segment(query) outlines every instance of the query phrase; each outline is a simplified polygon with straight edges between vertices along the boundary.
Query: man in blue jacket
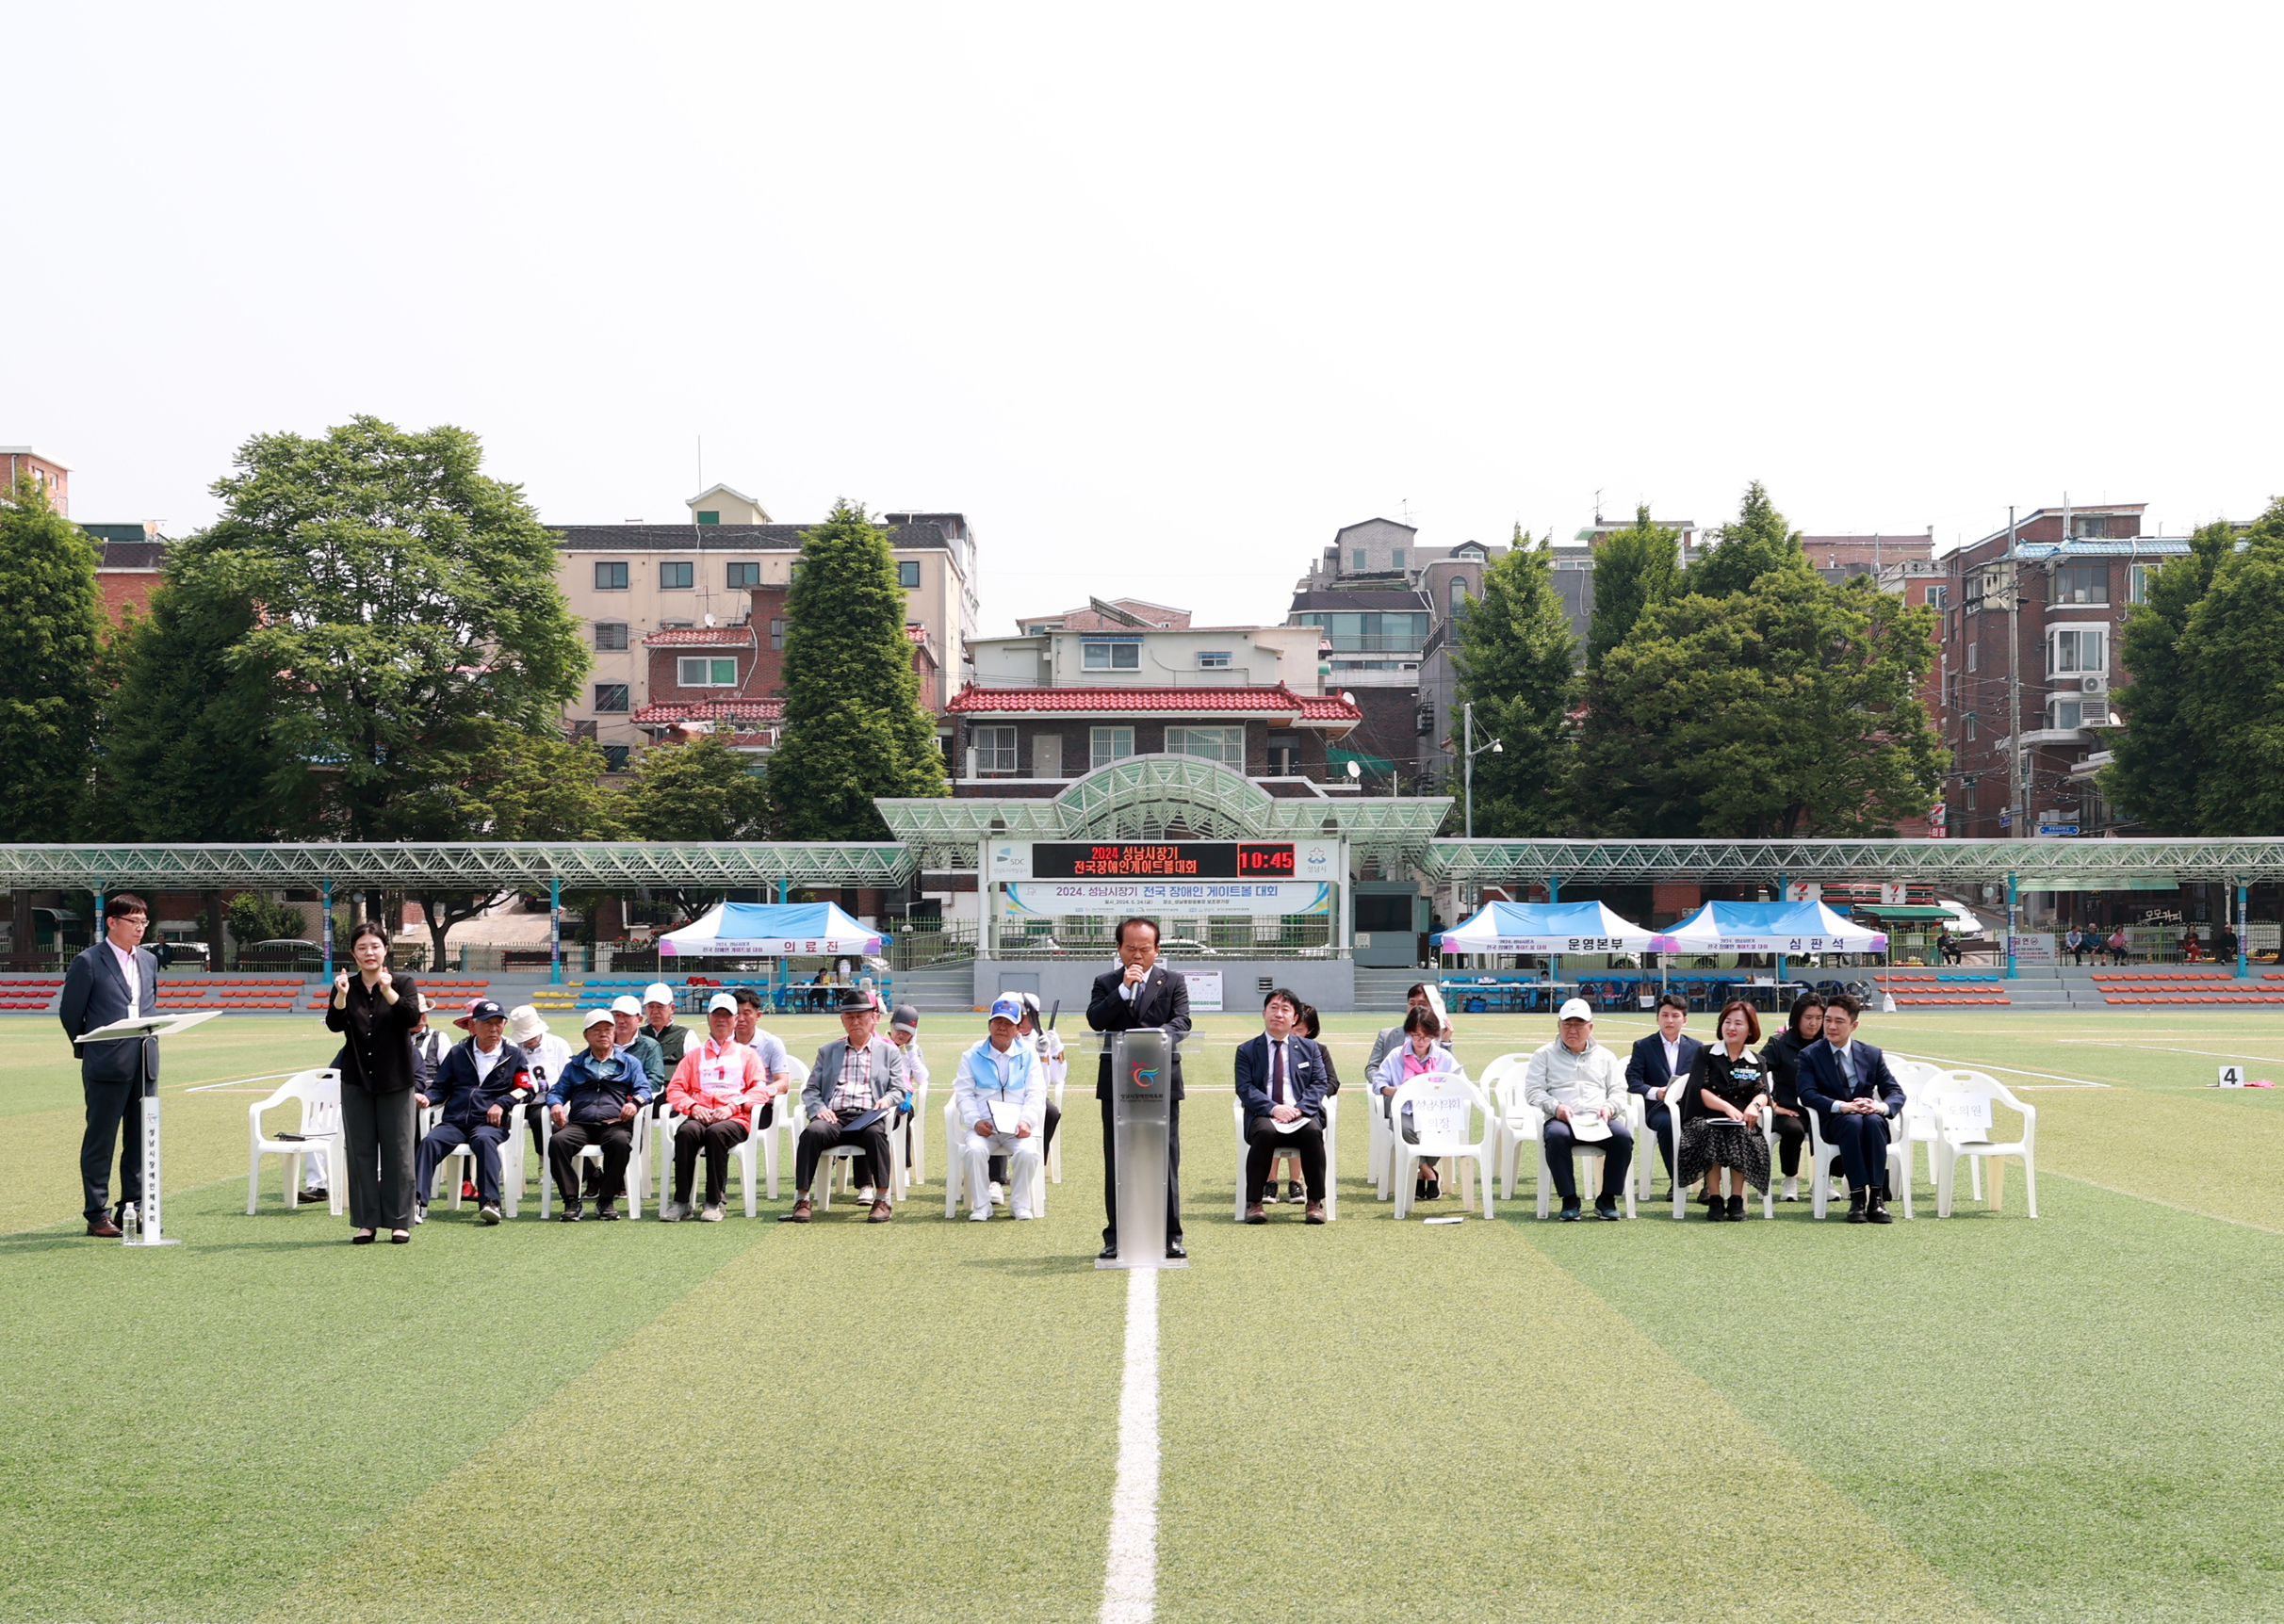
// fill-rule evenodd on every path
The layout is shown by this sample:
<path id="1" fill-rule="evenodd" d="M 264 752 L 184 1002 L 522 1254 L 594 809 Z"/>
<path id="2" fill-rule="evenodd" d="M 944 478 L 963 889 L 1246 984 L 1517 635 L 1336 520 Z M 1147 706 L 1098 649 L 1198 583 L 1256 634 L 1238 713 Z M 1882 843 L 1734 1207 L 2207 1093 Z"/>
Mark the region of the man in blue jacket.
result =
<path id="1" fill-rule="evenodd" d="M 158 1071 L 157 1044 L 153 1040 L 106 1041 L 84 1048 L 77 1046 L 82 1034 L 130 1017 L 156 1015 L 157 960 L 139 946 L 148 921 L 147 904 L 135 895 L 113 896 L 105 911 L 105 939 L 77 954 L 67 971 L 57 1014 L 82 1064 L 86 1122 L 80 1159 L 88 1235 L 100 1238 L 120 1238 L 119 1214 L 141 1200 L 143 1129 L 138 1095 L 155 1093 Z M 118 1144 L 122 1200 L 117 1210 L 108 1210 L 109 1175 L 114 1144 Z"/>
<path id="2" fill-rule="evenodd" d="M 1672 1080 L 1689 1076 L 1705 1044 L 1682 1031 L 1689 1009 L 1685 996 L 1669 991 L 1659 997 L 1656 1012 L 1658 1031 L 1634 1042 L 1624 1072 L 1627 1091 L 1644 1097 L 1645 1127 L 1654 1138 L 1664 1161 L 1669 1181 L 1673 1177 L 1672 1113 L 1662 1098 Z"/>
<path id="3" fill-rule="evenodd" d="M 1880 1049 L 1853 1039 L 1861 1005 L 1853 996 L 1835 995 L 1826 1007 L 1822 1038 L 1801 1053 L 1797 1092 L 1803 1106 L 1820 1114 L 1824 1140 L 1838 1148 L 1851 1192 L 1850 1224 L 1891 1224 L 1885 1204 L 1889 1137 L 1888 1124 L 1906 1101 Z"/>
<path id="4" fill-rule="evenodd" d="M 474 1146 L 480 1220 L 488 1226 L 500 1222 L 501 1177 L 500 1146 L 514 1131 L 514 1110 L 530 1085 L 527 1051 L 505 1039 L 506 1012 L 494 1000 L 479 1000 L 470 1015 L 471 1037 L 452 1047 L 416 1095 L 416 1107 L 442 1106 L 440 1119 L 416 1148 L 416 1224 L 424 1222 L 437 1165 L 449 1154 L 464 1145 Z"/>
<path id="5" fill-rule="evenodd" d="M 588 1047 L 571 1058 L 548 1091 L 547 1101 L 553 1131 L 548 1144 L 549 1165 L 563 1201 L 559 1222 L 579 1222 L 582 1216 L 578 1170 L 579 1153 L 593 1144 L 602 1148 L 603 1173 L 596 1198 L 596 1217 L 605 1223 L 619 1218 L 614 1203 L 624 1189 L 626 1168 L 630 1157 L 634 1119 L 651 1099 L 644 1065 L 629 1051 L 616 1047 L 614 1013 L 600 1008 L 589 1012 L 582 1025 Z"/>
<path id="6" fill-rule="evenodd" d="M 1264 1006 L 1264 1033 L 1238 1047 L 1235 1063 L 1235 1093 L 1245 1111 L 1248 1148 L 1245 1223 L 1265 1225 L 1264 1186 L 1275 1156 L 1288 1150 L 1299 1156 L 1306 1188 L 1305 1222 L 1313 1226 L 1325 1223 L 1326 1168 L 1323 1105 L 1327 1085 L 1324 1058 L 1318 1045 L 1297 1032 L 1299 1001 L 1294 993 L 1281 987 L 1268 994 Z"/>

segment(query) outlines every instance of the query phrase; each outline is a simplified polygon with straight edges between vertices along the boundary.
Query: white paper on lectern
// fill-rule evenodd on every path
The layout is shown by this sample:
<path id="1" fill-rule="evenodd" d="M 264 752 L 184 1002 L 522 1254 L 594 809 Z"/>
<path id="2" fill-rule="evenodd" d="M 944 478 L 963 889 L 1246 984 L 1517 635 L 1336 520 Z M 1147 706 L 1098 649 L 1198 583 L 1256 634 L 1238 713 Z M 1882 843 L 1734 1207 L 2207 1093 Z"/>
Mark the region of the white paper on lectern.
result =
<path id="1" fill-rule="evenodd" d="M 152 1016 L 133 1016 L 83 1033 L 74 1041 L 80 1044 L 170 1036 L 190 1029 L 223 1013 L 220 1009 Z"/>

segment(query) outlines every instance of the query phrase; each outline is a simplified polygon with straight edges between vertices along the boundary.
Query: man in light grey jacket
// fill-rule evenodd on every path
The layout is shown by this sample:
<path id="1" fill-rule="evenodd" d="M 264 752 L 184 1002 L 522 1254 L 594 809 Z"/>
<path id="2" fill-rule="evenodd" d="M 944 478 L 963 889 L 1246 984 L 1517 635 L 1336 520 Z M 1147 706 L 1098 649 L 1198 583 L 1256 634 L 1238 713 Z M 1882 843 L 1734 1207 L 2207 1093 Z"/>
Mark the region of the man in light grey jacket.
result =
<path id="1" fill-rule="evenodd" d="M 845 1037 L 822 1047 L 802 1096 L 808 1121 L 796 1146 L 796 1202 L 783 1221 L 808 1224 L 812 1218 L 811 1192 L 817 1166 L 832 1149 L 847 1146 L 863 1150 L 880 1179 L 867 1222 L 887 1223 L 892 1216 L 893 1162 L 889 1137 L 897 1108 L 907 1089 L 904 1050 L 876 1034 L 880 1011 L 875 995 L 870 989 L 850 989 L 842 993 L 840 1009 Z"/>
<path id="2" fill-rule="evenodd" d="M 1574 1223 L 1581 1215 L 1573 1165 L 1573 1149 L 1579 1145 L 1604 1153 L 1603 1182 L 1594 1209 L 1599 1219 L 1615 1222 L 1633 1147 L 1623 1064 L 1613 1051 L 1592 1040 L 1592 1009 L 1583 999 L 1566 1000 L 1558 1013 L 1559 1039 L 1534 1052 L 1525 1070 L 1525 1101 L 1543 1114 L 1542 1138 L 1546 1159 L 1561 1203 L 1561 1220 Z"/>

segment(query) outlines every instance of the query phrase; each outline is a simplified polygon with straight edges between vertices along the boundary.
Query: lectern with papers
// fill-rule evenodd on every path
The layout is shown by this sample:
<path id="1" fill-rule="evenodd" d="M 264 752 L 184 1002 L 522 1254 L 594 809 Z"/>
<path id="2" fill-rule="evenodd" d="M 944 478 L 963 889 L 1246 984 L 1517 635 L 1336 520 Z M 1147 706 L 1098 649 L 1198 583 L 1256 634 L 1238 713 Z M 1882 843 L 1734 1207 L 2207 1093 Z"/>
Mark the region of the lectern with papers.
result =
<path id="1" fill-rule="evenodd" d="M 180 1033 L 223 1012 L 213 1010 L 182 1014 L 130 1017 L 81 1034 L 76 1041 L 79 1046 L 104 1042 L 135 1041 L 138 1071 L 135 1094 L 140 1107 L 139 1127 L 142 1136 L 142 1197 L 136 1210 L 137 1221 L 122 1237 L 123 1246 L 156 1246 L 180 1243 L 163 1234 L 162 1195 L 163 1190 L 160 1101 L 148 1073 L 145 1042 Z"/>
<path id="2" fill-rule="evenodd" d="M 1164 1268 L 1186 1266 L 1166 1256 L 1172 1071 L 1176 1035 L 1162 1029 L 1145 1028 L 1112 1033 L 1112 1101 L 1118 1256 L 1097 1261 L 1101 1268 Z"/>

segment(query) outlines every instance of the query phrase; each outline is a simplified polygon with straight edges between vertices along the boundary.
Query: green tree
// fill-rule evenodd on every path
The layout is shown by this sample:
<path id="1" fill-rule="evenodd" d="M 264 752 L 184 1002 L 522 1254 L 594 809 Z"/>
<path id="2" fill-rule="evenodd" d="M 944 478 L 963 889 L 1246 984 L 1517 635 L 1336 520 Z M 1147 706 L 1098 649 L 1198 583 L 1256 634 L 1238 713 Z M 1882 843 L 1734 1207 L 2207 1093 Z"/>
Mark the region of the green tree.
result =
<path id="1" fill-rule="evenodd" d="M 2160 836 L 2193 836 L 2207 832 L 2200 796 L 2243 741 L 2239 726 L 2250 716 L 2273 709 L 2275 703 L 2253 693 L 2254 710 L 2232 719 L 2218 733 L 2208 733 L 2198 724 L 2202 698 L 2213 687 L 2207 670 L 2210 630 L 2197 624 L 2198 613 L 2231 556 L 2237 533 L 2224 520 L 2198 529 L 2190 539 L 2190 555 L 2170 560 L 2149 579 L 2145 602 L 2130 609 L 2119 638 L 2118 660 L 2132 680 L 2113 694 L 2113 706 L 2128 724 L 2113 745 L 2114 760 L 2097 778 L 2101 792 L 2120 812 Z M 2260 524 L 2271 527 L 2278 512 L 2274 505 Z M 2218 834 L 2253 834 L 2253 829 L 2221 828 Z"/>
<path id="2" fill-rule="evenodd" d="M 0 501 L 0 599 L 8 609 L 0 619 L 0 839 L 16 842 L 70 840 L 76 834 L 89 785 L 100 691 L 98 669 L 103 624 L 95 576 L 96 556 L 85 533 L 56 512 L 39 484 L 26 475 Z"/>
<path id="3" fill-rule="evenodd" d="M 530 735 L 500 722 L 487 721 L 473 731 L 465 755 L 435 756 L 432 765 L 437 776 L 408 794 L 392 816 L 402 832 L 395 837 L 420 841 L 483 840 L 572 841 L 625 838 L 628 832 L 622 814 L 622 796 L 603 783 L 604 760 L 595 744 L 553 735 Z M 473 891 L 439 888 L 410 891 L 407 896 L 421 903 L 431 938 L 433 967 L 445 965 L 450 930 L 514 895 L 514 887 Z"/>
<path id="4" fill-rule="evenodd" d="M 766 839 L 770 812 L 767 784 L 748 756 L 728 747 L 718 735 L 708 733 L 682 746 L 651 748 L 638 759 L 633 779 L 622 795 L 624 818 L 634 836 L 662 842 Z M 695 917 L 719 894 L 695 887 L 678 885 L 661 893 L 686 917 Z"/>
<path id="5" fill-rule="evenodd" d="M 441 838 L 432 786 L 451 784 L 508 729 L 538 741 L 559 736 L 561 707 L 575 696 L 587 661 L 555 578 L 555 546 L 517 487 L 482 475 L 477 437 L 449 426 L 411 433 L 371 417 L 359 417 L 318 439 L 285 433 L 256 435 L 238 449 L 236 472 L 212 487 L 226 506 L 217 525 L 171 549 L 167 589 L 219 628 L 234 614 L 250 617 L 223 657 L 235 673 L 254 673 L 275 691 L 267 733 L 277 751 L 262 790 L 281 813 L 347 839 Z"/>
<path id="6" fill-rule="evenodd" d="M 1467 600 L 1457 618 L 1457 641 L 1452 653 L 1459 699 L 1474 703 L 1476 741 L 1498 739 L 1501 749 L 1476 757 L 1473 830 L 1479 836 L 1527 837 L 1563 833 L 1572 814 L 1572 746 L 1570 713 L 1577 693 L 1576 642 L 1552 577 L 1550 554 L 1517 525 L 1509 551 L 1484 570 L 1481 596 Z M 1464 730 L 1456 709 L 1451 719 L 1453 747 L 1464 750 Z"/>
<path id="7" fill-rule="evenodd" d="M 232 941 L 242 949 L 262 941 L 303 939 L 309 921 L 301 910 L 282 901 L 274 901 L 258 892 L 243 891 L 230 897 L 225 904 L 225 917 Z M 221 944 L 209 944 L 219 956 Z"/>
<path id="8" fill-rule="evenodd" d="M 942 796 L 949 791 L 932 718 L 922 707 L 904 626 L 906 603 L 885 530 L 873 524 L 861 507 L 842 499 L 824 524 L 808 532 L 789 600 L 783 673 L 786 700 L 784 734 L 766 774 L 771 804 L 780 836 L 794 840 L 877 839 L 887 833 L 873 798 Z"/>
<path id="9" fill-rule="evenodd" d="M 1778 572 L 1813 573 L 1803 547 L 1800 533 L 1790 528 L 1783 514 L 1776 511 L 1764 486 L 1756 480 L 1750 484 L 1736 522 L 1720 528 L 1717 544 L 1686 571 L 1681 591 L 1716 598 L 1749 590 L 1763 576 Z"/>
<path id="10" fill-rule="evenodd" d="M 1647 607 L 1671 597 L 1679 585 L 1678 532 L 1653 521 L 1646 505 L 1638 507 L 1634 525 L 1605 539 L 1595 549 L 1592 573 L 1594 599 L 1589 628 L 1587 665 L 1590 672 L 1598 668 L 1604 657 L 1624 641 Z"/>
<path id="11" fill-rule="evenodd" d="M 1600 705 L 1628 749 L 1601 756 L 1607 827 L 1643 835 L 1768 837 L 1892 834 L 1896 820 L 1926 811 L 1947 761 L 1917 690 L 1934 656 L 1933 609 L 1908 606 L 1861 577 L 1834 588 L 1809 573 L 1771 572 L 1745 591 L 1716 599 L 1694 594 L 1652 607 L 1598 674 Z"/>

